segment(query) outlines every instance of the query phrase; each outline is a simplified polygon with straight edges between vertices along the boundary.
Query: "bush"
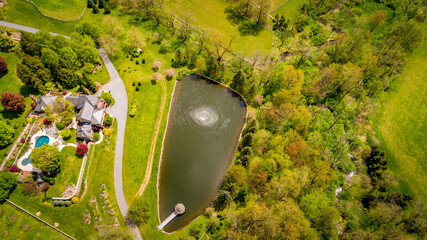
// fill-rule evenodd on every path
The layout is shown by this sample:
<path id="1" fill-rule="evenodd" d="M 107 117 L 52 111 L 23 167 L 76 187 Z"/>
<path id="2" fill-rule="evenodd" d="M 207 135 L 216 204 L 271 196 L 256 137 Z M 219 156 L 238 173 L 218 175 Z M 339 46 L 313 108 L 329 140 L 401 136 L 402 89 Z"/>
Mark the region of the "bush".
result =
<path id="1" fill-rule="evenodd" d="M 0 74 L 6 73 L 8 71 L 7 64 L 6 60 L 1 56 L 0 57 Z"/>
<path id="2" fill-rule="evenodd" d="M 91 11 L 95 14 L 98 14 L 99 13 L 99 9 L 95 4 L 93 7 L 93 11 Z"/>
<path id="3" fill-rule="evenodd" d="M 21 143 L 25 143 L 25 138 L 21 138 L 20 142 L 21 140 Z"/>
<path id="4" fill-rule="evenodd" d="M 106 15 L 111 13 L 111 9 L 108 4 L 107 4 L 104 9 L 104 14 Z"/>
<path id="5" fill-rule="evenodd" d="M 63 129 L 65 130 L 61 130 L 59 133 L 59 134 L 63 139 L 67 140 L 71 138 L 72 134 L 72 130 L 70 129 Z"/>
<path id="6" fill-rule="evenodd" d="M 35 195 L 39 193 L 39 190 L 36 183 L 34 182 L 29 182 L 25 181 L 29 176 L 31 179 L 31 175 L 29 175 L 25 178 L 24 182 L 26 183 L 22 184 L 22 189 L 25 194 L 31 195 Z"/>
<path id="7" fill-rule="evenodd" d="M 139 91 L 139 87 L 137 87 L 136 86 L 135 91 Z"/>
<path id="8" fill-rule="evenodd" d="M 71 200 L 72 205 L 73 204 L 76 204 L 78 202 L 78 198 L 77 197 L 73 197 Z"/>
<path id="9" fill-rule="evenodd" d="M 155 73 L 154 75 L 153 73 L 152 80 L 155 81 L 156 81 L 160 79 L 161 78 L 161 74 L 157 73 Z"/>
<path id="10" fill-rule="evenodd" d="M 29 123 L 32 123 L 33 122 L 33 118 L 28 118 L 25 120 Z"/>
<path id="11" fill-rule="evenodd" d="M 0 51 L 3 52 L 11 52 L 13 49 L 15 45 L 15 43 L 10 36 L 9 34 L 9 36 L 2 34 L 0 36 Z"/>
<path id="12" fill-rule="evenodd" d="M 114 104 L 114 100 L 111 94 L 112 93 L 107 92 L 103 92 L 99 98 L 101 98 L 105 100 L 105 101 L 108 105 L 112 105 Z"/>
<path id="13" fill-rule="evenodd" d="M 62 130 L 64 128 L 64 124 L 60 122 L 55 124 L 58 130 Z"/>
<path id="14" fill-rule="evenodd" d="M 102 131 L 105 136 L 107 136 L 111 134 L 111 130 L 107 128 L 104 128 L 103 131 Z"/>
<path id="15" fill-rule="evenodd" d="M 0 121 L 0 146 L 3 147 L 8 145 L 14 141 L 14 130 L 12 126 L 8 122 L 4 121 Z"/>
<path id="16" fill-rule="evenodd" d="M 104 122 L 106 126 L 111 126 L 113 122 L 113 118 L 109 115 L 107 114 L 105 117 L 105 118 Z"/>
<path id="17" fill-rule="evenodd" d="M 157 71 L 161 66 L 161 62 L 160 61 L 155 61 L 153 64 L 154 71 L 155 69 Z"/>
<path id="18" fill-rule="evenodd" d="M 92 139 L 95 141 L 98 141 L 100 139 L 100 135 L 99 132 L 94 132 Z"/>
<path id="19" fill-rule="evenodd" d="M 168 69 L 167 72 L 167 77 L 170 78 L 174 77 L 175 73 L 174 69 Z"/>
<path id="20" fill-rule="evenodd" d="M 82 156 L 88 152 L 88 148 L 86 144 L 82 143 L 79 143 L 76 148 L 76 154 Z"/>
<path id="21" fill-rule="evenodd" d="M 72 203 L 69 201 L 65 201 L 63 202 L 65 207 L 67 207 L 71 206 Z"/>
<path id="22" fill-rule="evenodd" d="M 138 83 L 138 86 L 142 86 L 142 84 L 140 80 Z"/>
<path id="23" fill-rule="evenodd" d="M 50 125 L 52 122 L 47 118 L 46 117 L 43 121 L 43 124 L 46 125 Z"/>
<path id="24" fill-rule="evenodd" d="M 132 82 L 132 86 L 135 86 L 135 82 Z"/>
<path id="25" fill-rule="evenodd" d="M 15 165 L 12 165 L 9 170 L 11 172 L 19 172 L 22 170 L 20 169 Z"/>
<path id="26" fill-rule="evenodd" d="M 24 96 L 19 93 L 11 92 L 4 92 L 1 96 L 1 102 L 3 106 L 6 110 L 15 112 L 19 112 L 25 109 L 25 101 Z"/>

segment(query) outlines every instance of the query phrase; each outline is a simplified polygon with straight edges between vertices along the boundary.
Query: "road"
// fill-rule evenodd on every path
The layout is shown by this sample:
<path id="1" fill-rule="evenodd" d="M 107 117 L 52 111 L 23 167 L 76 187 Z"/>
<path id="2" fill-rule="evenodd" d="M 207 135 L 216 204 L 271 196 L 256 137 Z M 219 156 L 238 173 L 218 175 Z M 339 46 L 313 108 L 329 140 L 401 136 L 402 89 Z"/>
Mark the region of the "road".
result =
<path id="1" fill-rule="evenodd" d="M 128 209 L 123 190 L 122 171 L 122 164 L 123 148 L 127 115 L 128 101 L 125 86 L 118 73 L 105 52 L 102 48 L 98 47 L 98 50 L 110 76 L 110 81 L 106 84 L 102 86 L 101 90 L 109 90 L 115 100 L 115 105 L 107 110 L 108 113 L 116 118 L 118 124 L 115 154 L 115 158 L 114 177 L 116 198 L 119 206 L 120 211 L 136 240 L 137 239 L 142 239 L 139 229 L 126 218 Z M 34 33 L 38 32 L 40 30 L 4 21 L 0 21 L 0 26 L 3 26 L 23 31 Z M 70 37 L 54 33 L 50 33 L 53 35 L 60 35 L 70 39 Z M 96 93 L 100 95 L 100 92 Z"/>

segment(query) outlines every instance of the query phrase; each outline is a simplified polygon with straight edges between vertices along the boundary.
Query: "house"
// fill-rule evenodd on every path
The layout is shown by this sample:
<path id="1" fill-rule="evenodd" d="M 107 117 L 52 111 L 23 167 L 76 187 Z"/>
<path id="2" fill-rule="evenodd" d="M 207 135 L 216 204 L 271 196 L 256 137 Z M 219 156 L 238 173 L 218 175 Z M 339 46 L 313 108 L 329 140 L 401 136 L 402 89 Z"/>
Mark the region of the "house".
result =
<path id="1" fill-rule="evenodd" d="M 41 96 L 39 97 L 36 102 L 37 104 L 34 110 L 37 113 L 44 113 L 46 106 L 52 102 L 56 100 L 57 97 L 55 96 L 49 95 L 51 94 L 47 94 L 43 96 Z"/>
<path id="2" fill-rule="evenodd" d="M 98 128 L 104 128 L 105 109 L 107 105 L 104 99 L 99 99 L 93 95 L 80 95 L 78 96 L 70 96 L 65 99 L 73 104 L 78 112 L 77 116 L 77 120 L 79 124 L 77 130 L 77 136 L 78 138 L 90 140 L 91 130 L 92 130 L 91 126 L 95 126 Z"/>

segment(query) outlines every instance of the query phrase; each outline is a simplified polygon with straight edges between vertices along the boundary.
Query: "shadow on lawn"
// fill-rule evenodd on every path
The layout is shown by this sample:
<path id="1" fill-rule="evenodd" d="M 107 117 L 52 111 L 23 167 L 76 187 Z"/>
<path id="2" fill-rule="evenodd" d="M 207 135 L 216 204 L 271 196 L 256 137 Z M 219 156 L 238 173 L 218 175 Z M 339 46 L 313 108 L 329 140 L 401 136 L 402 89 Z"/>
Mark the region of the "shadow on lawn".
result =
<path id="1" fill-rule="evenodd" d="M 246 18 L 242 16 L 236 11 L 235 10 L 230 8 L 226 8 L 224 11 L 227 15 L 227 19 L 233 26 L 239 25 L 238 29 L 240 33 L 242 36 L 246 36 L 250 35 L 255 36 L 259 35 L 263 28 L 262 24 L 256 23 L 253 22 L 250 18 Z"/>

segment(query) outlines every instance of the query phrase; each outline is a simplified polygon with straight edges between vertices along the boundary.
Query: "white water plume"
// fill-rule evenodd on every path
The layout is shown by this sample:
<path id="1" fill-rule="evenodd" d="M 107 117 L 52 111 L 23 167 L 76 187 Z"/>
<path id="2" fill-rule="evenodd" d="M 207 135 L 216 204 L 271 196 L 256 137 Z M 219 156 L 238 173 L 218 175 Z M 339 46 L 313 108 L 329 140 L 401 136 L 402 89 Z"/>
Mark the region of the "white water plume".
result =
<path id="1" fill-rule="evenodd" d="M 211 126 L 217 122 L 218 118 L 218 116 L 211 108 L 207 107 L 201 107 L 190 112 L 192 119 L 200 125 L 205 126 Z"/>

